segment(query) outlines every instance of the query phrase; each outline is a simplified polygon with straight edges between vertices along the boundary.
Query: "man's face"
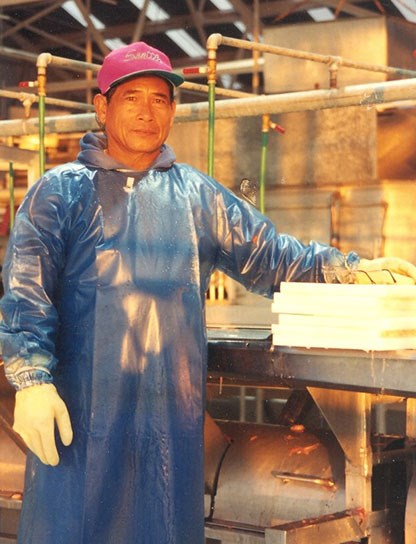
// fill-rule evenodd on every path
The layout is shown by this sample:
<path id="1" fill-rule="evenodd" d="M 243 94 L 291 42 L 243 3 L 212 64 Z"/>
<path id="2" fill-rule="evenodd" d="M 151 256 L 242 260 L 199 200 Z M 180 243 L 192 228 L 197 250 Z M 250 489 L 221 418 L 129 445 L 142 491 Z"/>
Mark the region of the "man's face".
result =
<path id="1" fill-rule="evenodd" d="M 137 168 L 145 168 L 150 165 L 159 153 L 161 146 L 167 138 L 174 119 L 175 103 L 171 101 L 169 83 L 160 77 L 154 76 L 142 76 L 120 84 L 116 88 L 109 102 L 103 95 L 96 95 L 94 102 L 99 121 L 105 126 L 108 142 L 108 152 L 112 157 L 129 166 Z"/>

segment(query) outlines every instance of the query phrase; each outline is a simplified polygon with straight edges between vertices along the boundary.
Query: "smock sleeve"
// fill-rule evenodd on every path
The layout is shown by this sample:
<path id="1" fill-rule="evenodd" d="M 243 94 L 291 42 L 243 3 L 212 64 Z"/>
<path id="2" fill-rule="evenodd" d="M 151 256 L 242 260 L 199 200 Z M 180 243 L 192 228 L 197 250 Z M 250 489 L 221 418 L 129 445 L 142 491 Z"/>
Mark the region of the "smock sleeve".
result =
<path id="1" fill-rule="evenodd" d="M 252 206 L 231 193 L 222 190 L 217 202 L 218 236 L 220 248 L 217 266 L 222 271 L 242 284 L 250 291 L 271 298 L 278 289 L 282 281 L 323 282 L 322 264 L 333 265 L 357 266 L 360 257 L 354 252 L 345 255 L 333 247 L 314 241 L 304 244 L 291 235 L 278 233 L 272 221 Z"/>
<path id="2" fill-rule="evenodd" d="M 6 376 L 10 383 L 18 390 L 32 385 L 52 382 L 51 372 L 56 364 L 55 351 L 54 347 L 58 328 L 58 316 L 54 301 L 59 273 L 64 263 L 64 227 L 66 212 L 62 197 L 50 181 L 41 180 L 30 191 L 19 209 L 9 241 L 3 268 L 3 276 L 5 292 L 0 304 L 2 319 L 0 323 L 0 341 Z"/>

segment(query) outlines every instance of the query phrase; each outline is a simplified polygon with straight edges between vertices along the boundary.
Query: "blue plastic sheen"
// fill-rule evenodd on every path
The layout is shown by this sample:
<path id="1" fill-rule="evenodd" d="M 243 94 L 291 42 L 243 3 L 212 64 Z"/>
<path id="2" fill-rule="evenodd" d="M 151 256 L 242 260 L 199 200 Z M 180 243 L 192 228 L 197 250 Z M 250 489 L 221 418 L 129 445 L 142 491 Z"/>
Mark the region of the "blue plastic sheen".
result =
<path id="1" fill-rule="evenodd" d="M 207 356 L 207 342 L 204 318 L 205 295 L 213 269 L 220 269 L 252 291 L 271 298 L 281 281 L 322 281 L 321 264 L 341 257 L 336 249 L 314 242 L 305 246 L 289 235 L 278 235 L 272 222 L 213 179 L 191 167 L 176 163 L 172 150 L 165 145 L 156 163 L 146 172 L 121 171 L 122 166 L 104 154 L 105 141 L 101 136 L 86 134 L 78 160 L 50 170 L 30 190 L 18 212 L 8 247 L 3 272 L 5 295 L 1 301 L 0 339 L 7 377 L 16 389 L 52 380 L 69 409 L 75 437 L 70 447 L 58 446 L 61 462 L 56 468 L 44 465 L 30 453 L 28 457 L 19 544 L 204 544 L 203 426 Z M 128 190 L 127 177 L 135 178 Z"/>

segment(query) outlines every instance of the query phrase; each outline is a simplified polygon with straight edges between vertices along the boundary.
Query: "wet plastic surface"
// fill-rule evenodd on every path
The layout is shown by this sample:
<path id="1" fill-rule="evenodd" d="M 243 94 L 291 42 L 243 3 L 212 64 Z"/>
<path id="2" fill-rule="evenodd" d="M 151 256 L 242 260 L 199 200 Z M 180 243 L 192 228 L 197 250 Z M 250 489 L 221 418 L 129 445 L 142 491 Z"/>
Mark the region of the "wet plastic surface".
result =
<path id="1" fill-rule="evenodd" d="M 78 162 L 52 170 L 32 188 L 17 216 L 4 267 L 6 294 L 1 303 L 3 318 L 0 335 L 8 379 L 18 388 L 53 380 L 69 409 L 75 436 L 71 447 L 59 447 L 61 461 L 57 467 L 48 467 L 29 454 L 19 542 L 28 544 L 110 544 L 129 541 L 138 544 L 202 544 L 204 540 L 203 507 L 203 420 L 205 401 L 207 346 L 204 318 L 205 294 L 212 271 L 217 267 L 244 284 L 247 288 L 270 298 L 282 279 L 316 281 L 321 260 L 338 256 L 337 250 L 315 243 L 305 246 L 287 235 L 277 236 L 274 226 L 256 210 L 210 178 L 185 165 L 172 165 L 172 153 L 165 149 L 156 168 L 146 172 L 120 172 L 90 134 L 87 148 L 80 157 L 87 166 Z"/>

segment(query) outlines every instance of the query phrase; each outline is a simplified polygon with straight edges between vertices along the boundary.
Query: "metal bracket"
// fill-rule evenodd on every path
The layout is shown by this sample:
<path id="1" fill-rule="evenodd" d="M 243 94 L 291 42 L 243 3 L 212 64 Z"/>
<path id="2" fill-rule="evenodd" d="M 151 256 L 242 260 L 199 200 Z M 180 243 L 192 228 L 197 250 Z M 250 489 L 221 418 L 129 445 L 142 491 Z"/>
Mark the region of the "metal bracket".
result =
<path id="1" fill-rule="evenodd" d="M 359 525 L 360 517 L 360 512 L 356 511 L 346 511 L 338 513 L 311 519 L 306 519 L 277 526 L 265 529 L 265 544 L 333 544 L 336 542 L 360 542 L 365 535 Z"/>

